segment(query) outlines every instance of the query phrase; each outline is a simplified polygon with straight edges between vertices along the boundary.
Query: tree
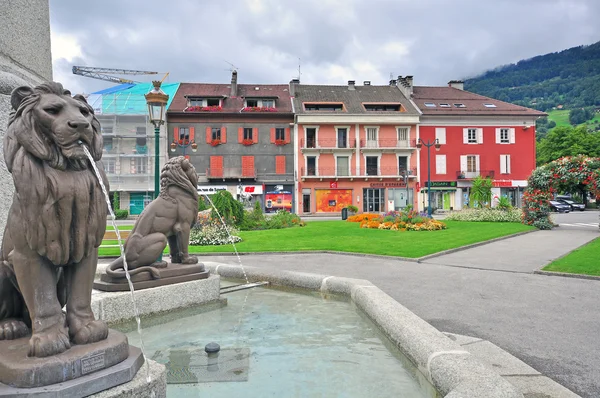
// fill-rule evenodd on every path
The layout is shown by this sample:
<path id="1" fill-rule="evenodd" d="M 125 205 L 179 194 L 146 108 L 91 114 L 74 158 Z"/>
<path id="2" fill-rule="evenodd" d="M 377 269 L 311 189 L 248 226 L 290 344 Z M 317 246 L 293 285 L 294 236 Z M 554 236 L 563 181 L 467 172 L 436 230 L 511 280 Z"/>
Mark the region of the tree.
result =
<path id="1" fill-rule="evenodd" d="M 211 213 L 211 217 L 214 219 L 219 219 L 219 215 L 226 223 L 231 224 L 238 225 L 243 222 L 244 214 L 243 205 L 238 201 L 234 199 L 231 193 L 226 190 L 223 190 L 211 195 L 212 206 L 214 206 Z"/>
<path id="2" fill-rule="evenodd" d="M 537 146 L 537 164 L 542 165 L 565 156 L 587 155 L 595 157 L 600 156 L 600 134 L 596 132 L 589 132 L 586 126 L 573 127 L 567 126 L 562 126 L 554 129 L 547 133 L 545 137 L 541 139 Z"/>
<path id="3" fill-rule="evenodd" d="M 492 183 L 492 179 L 488 178 L 482 178 L 481 176 L 477 176 L 473 181 L 471 189 L 471 203 L 473 203 L 473 206 L 483 208 L 485 204 L 491 204 L 492 193 L 491 190 L 493 185 Z"/>

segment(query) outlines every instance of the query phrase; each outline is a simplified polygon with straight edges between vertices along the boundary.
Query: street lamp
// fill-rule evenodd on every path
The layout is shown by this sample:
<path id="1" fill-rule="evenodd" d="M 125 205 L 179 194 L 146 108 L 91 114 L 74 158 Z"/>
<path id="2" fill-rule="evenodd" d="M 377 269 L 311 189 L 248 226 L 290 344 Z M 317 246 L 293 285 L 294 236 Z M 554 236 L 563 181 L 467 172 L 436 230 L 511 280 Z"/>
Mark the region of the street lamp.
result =
<path id="1" fill-rule="evenodd" d="M 189 138 L 189 134 L 178 138 L 174 137 L 173 141 L 170 145 L 170 148 L 171 152 L 175 152 L 177 147 L 181 147 L 183 150 L 183 155 L 185 158 L 186 154 L 186 148 L 191 147 L 193 153 L 197 151 L 197 142 L 196 144 L 194 139 L 190 140 Z"/>
<path id="2" fill-rule="evenodd" d="M 145 95 L 146 100 L 148 107 L 150 122 L 155 126 L 155 171 L 154 198 L 157 198 L 160 190 L 160 165 L 159 159 L 160 149 L 159 145 L 160 135 L 160 126 L 165 123 L 165 110 L 169 97 L 169 96 L 160 89 L 162 81 L 153 81 L 153 89 Z"/>
<path id="3" fill-rule="evenodd" d="M 428 140 L 425 142 L 420 137 L 415 147 L 420 150 L 424 145 L 427 149 L 427 168 L 428 180 L 427 184 L 428 198 L 428 217 L 432 218 L 431 197 L 431 189 L 430 185 L 431 181 L 430 170 L 431 172 L 430 161 L 430 149 L 433 145 L 435 147 L 436 151 L 440 151 L 441 145 L 437 138 L 432 142 Z"/>

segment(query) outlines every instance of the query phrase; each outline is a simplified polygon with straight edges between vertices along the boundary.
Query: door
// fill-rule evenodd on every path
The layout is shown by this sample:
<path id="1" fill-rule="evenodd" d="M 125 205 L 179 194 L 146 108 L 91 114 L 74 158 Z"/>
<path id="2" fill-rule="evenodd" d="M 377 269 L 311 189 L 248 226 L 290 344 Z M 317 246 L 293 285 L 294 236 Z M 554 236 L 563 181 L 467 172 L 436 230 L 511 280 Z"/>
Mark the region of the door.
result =
<path id="1" fill-rule="evenodd" d="M 315 176 L 316 174 L 316 157 L 312 156 L 308 156 L 310 157 L 307 157 L 307 171 L 306 175 L 311 176 Z"/>
<path id="2" fill-rule="evenodd" d="M 367 128 L 367 143 L 366 147 L 369 148 L 377 148 L 377 129 L 375 128 Z"/>
<path id="3" fill-rule="evenodd" d="M 448 192 L 444 192 L 443 195 L 443 208 L 446 210 L 450 210 L 451 198 L 451 194 Z"/>
<path id="4" fill-rule="evenodd" d="M 315 148 L 316 146 L 316 129 L 314 128 L 307 128 L 306 131 L 306 148 Z"/>
<path id="5" fill-rule="evenodd" d="M 384 211 L 384 189 L 363 189 L 363 212 L 379 212 Z"/>
<path id="6" fill-rule="evenodd" d="M 310 201 L 310 194 L 303 194 L 303 213 L 310 213 L 311 204 Z"/>
<path id="7" fill-rule="evenodd" d="M 131 215 L 137 215 L 141 214 L 145 207 L 149 202 L 151 200 L 149 196 L 144 193 L 136 193 L 130 193 L 130 203 L 129 210 Z"/>
<path id="8" fill-rule="evenodd" d="M 345 128 L 339 128 L 337 131 L 337 147 L 340 148 L 347 148 L 347 129 Z"/>

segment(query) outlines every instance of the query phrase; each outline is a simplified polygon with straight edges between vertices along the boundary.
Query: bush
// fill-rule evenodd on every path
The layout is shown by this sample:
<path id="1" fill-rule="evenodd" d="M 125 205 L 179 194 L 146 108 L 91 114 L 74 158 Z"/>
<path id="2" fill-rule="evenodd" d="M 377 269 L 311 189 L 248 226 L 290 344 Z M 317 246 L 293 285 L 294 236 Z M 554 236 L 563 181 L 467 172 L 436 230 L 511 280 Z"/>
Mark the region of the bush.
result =
<path id="1" fill-rule="evenodd" d="M 220 220 L 207 217 L 205 218 L 200 218 L 191 230 L 189 244 L 196 246 L 219 245 L 237 243 L 243 240 L 237 235 L 240 232 L 232 226 L 224 225 Z"/>
<path id="2" fill-rule="evenodd" d="M 492 197 L 492 188 L 493 184 L 491 178 L 485 178 L 478 176 L 472 181 L 471 194 L 471 202 L 474 207 L 478 207 L 483 208 L 485 204 L 490 204 Z"/>
<path id="3" fill-rule="evenodd" d="M 298 215 L 290 213 L 284 210 L 280 210 L 273 215 L 268 217 L 263 214 L 261 206 L 259 202 L 256 202 L 253 211 L 245 211 L 244 219 L 240 226 L 240 230 L 253 230 L 278 229 L 299 226 L 305 226 L 305 224 Z"/>
<path id="4" fill-rule="evenodd" d="M 208 200 L 203 196 L 199 196 L 198 203 L 198 210 L 199 212 L 212 208 L 207 202 Z"/>
<path id="5" fill-rule="evenodd" d="M 446 220 L 453 221 L 462 221 L 485 222 L 514 222 L 518 223 L 522 222 L 523 213 L 521 209 L 515 208 L 510 208 L 505 210 L 501 209 L 496 209 L 485 208 L 481 209 L 467 209 L 452 213 L 446 217 Z"/>
<path id="6" fill-rule="evenodd" d="M 348 211 L 350 212 L 357 213 L 359 211 L 358 207 L 353 205 L 348 205 L 350 206 L 347 206 Z"/>
<path id="7" fill-rule="evenodd" d="M 508 210 L 512 208 L 512 206 L 510 200 L 506 197 L 500 197 L 498 201 L 497 207 L 501 210 Z"/>
<path id="8" fill-rule="evenodd" d="M 238 201 L 234 199 L 231 193 L 225 190 L 223 190 L 211 195 L 210 199 L 214 207 L 211 215 L 213 219 L 219 219 L 219 215 L 222 217 L 226 224 L 239 225 L 243 222 L 244 214 L 243 205 Z"/>
<path id="9" fill-rule="evenodd" d="M 239 225 L 241 230 L 258 230 L 267 229 L 267 221 L 265 216 L 262 210 L 260 202 L 256 201 L 254 207 L 252 211 L 244 211 L 244 215 L 243 220 Z"/>
<path id="10" fill-rule="evenodd" d="M 119 220 L 127 219 L 129 214 L 128 210 L 124 209 L 116 209 L 115 211 L 114 209 L 115 218 Z"/>
<path id="11" fill-rule="evenodd" d="M 267 229 L 277 229 L 286 228 L 294 226 L 305 226 L 305 222 L 301 221 L 300 217 L 295 214 L 290 213 L 284 210 L 279 210 L 272 216 L 267 219 Z"/>

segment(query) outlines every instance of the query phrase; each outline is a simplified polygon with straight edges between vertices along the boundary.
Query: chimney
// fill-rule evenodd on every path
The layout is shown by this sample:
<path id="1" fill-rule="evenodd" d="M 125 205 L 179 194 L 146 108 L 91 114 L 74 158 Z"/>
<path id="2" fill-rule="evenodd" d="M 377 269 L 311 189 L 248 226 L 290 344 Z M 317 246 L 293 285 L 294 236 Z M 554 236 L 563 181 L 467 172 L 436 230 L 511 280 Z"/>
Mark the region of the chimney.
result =
<path id="1" fill-rule="evenodd" d="M 395 79 L 391 79 L 389 82 L 389 86 L 394 86 L 396 85 L 396 81 Z"/>
<path id="2" fill-rule="evenodd" d="M 235 70 L 232 71 L 231 86 L 230 97 L 233 98 L 237 97 L 237 71 Z"/>
<path id="3" fill-rule="evenodd" d="M 355 81 L 353 80 L 349 80 L 348 83 L 348 89 L 351 90 L 355 90 Z"/>
<path id="4" fill-rule="evenodd" d="M 396 85 L 401 91 L 404 95 L 405 97 L 409 98 L 412 96 L 413 92 L 413 76 L 409 76 L 403 77 L 400 75 L 396 81 Z"/>
<path id="5" fill-rule="evenodd" d="M 365 86 L 369 86 L 371 85 L 371 81 L 364 81 L 363 85 Z"/>
<path id="6" fill-rule="evenodd" d="M 448 86 L 454 88 L 461 90 L 464 90 L 464 82 L 460 80 L 452 80 L 448 82 Z"/>
<path id="7" fill-rule="evenodd" d="M 295 97 L 296 95 L 296 89 L 300 82 L 300 79 L 292 79 L 289 84 L 289 92 L 291 97 Z"/>

